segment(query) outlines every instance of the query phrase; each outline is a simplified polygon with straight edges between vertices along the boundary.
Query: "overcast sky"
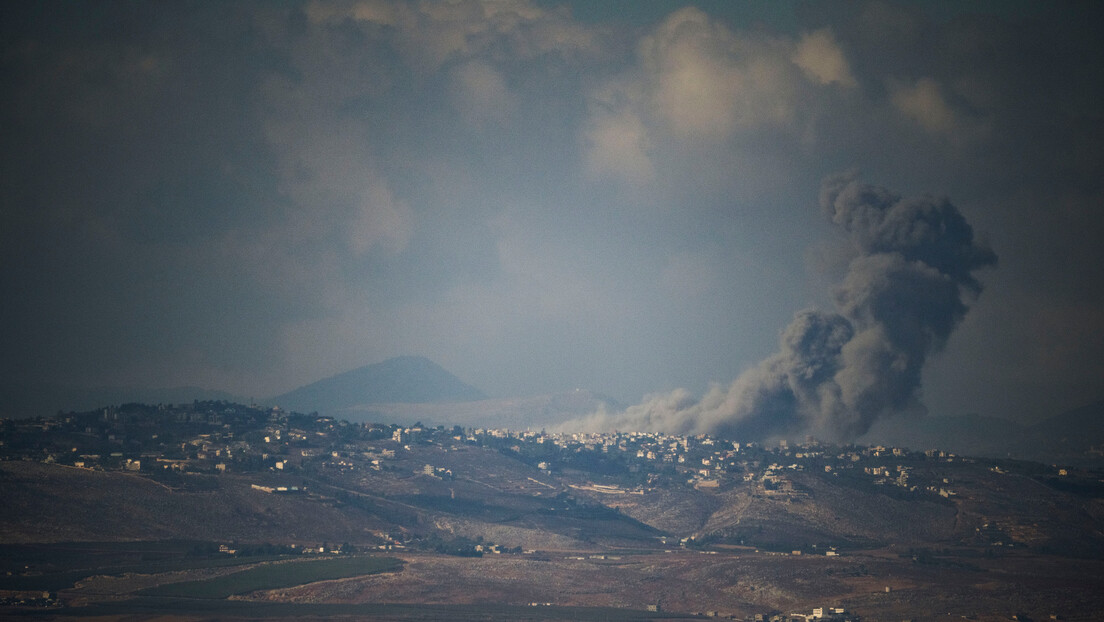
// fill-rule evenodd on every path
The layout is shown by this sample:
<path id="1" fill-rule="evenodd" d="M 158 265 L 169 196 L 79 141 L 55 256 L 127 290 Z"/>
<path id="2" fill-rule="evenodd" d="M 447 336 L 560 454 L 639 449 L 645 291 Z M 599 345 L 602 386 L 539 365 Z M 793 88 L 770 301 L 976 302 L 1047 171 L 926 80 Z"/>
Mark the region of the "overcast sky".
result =
<path id="1" fill-rule="evenodd" d="M 492 396 L 532 395 L 583 387 L 632 404 L 682 388 L 693 397 L 727 384 L 779 351 L 779 337 L 803 309 L 840 310 L 859 244 L 821 204 L 822 183 L 841 174 L 897 196 L 949 202 L 987 254 L 967 274 L 949 334 L 921 356 L 922 381 L 909 396 L 933 414 L 977 413 L 1028 421 L 1104 397 L 1104 49 L 1100 3 L 679 2 L 502 2 L 21 2 L 0 7 L 0 142 L 1 373 L 10 381 L 159 387 L 195 385 L 261 397 L 396 355 L 425 355 Z"/>

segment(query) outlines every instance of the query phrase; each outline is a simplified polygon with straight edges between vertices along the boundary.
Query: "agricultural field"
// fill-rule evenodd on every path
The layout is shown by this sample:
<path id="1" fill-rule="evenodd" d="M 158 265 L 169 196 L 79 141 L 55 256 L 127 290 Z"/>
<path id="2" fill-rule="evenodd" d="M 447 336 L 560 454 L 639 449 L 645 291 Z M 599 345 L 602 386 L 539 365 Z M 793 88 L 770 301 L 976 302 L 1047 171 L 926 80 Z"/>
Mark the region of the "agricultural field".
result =
<path id="1" fill-rule="evenodd" d="M 286 560 L 257 564 L 247 569 L 213 578 L 168 584 L 142 590 L 137 595 L 151 597 L 173 597 L 199 599 L 223 599 L 260 590 L 270 590 L 297 586 L 317 582 L 396 571 L 402 568 L 402 562 L 393 558 L 364 556 L 351 556 L 332 559 L 310 560 Z"/>

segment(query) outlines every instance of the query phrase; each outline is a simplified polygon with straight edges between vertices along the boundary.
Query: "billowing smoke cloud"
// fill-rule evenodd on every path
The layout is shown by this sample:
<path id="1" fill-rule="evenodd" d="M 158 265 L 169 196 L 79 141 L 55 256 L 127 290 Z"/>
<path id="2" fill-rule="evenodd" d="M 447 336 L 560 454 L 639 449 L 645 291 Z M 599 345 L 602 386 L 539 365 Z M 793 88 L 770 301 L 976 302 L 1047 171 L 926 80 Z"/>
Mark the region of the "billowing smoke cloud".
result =
<path id="1" fill-rule="evenodd" d="M 839 174 L 823 181 L 819 202 L 829 219 L 848 233 L 856 253 L 834 295 L 837 310 L 831 313 L 813 309 L 800 311 L 781 335 L 779 351 L 737 378 L 727 389 L 716 385 L 698 401 L 682 390 L 659 396 L 615 414 L 601 412 L 573 424 L 588 429 L 613 429 L 693 433 L 710 432 L 748 440 L 808 432 L 827 439 L 850 439 L 865 433 L 876 419 L 890 413 L 922 408 L 918 400 L 922 368 L 929 354 L 941 348 L 967 311 L 967 303 L 982 289 L 973 272 L 996 263 L 995 253 L 975 240 L 971 226 L 948 200 L 927 196 L 905 199 L 883 188 L 860 183 L 853 174 Z"/>

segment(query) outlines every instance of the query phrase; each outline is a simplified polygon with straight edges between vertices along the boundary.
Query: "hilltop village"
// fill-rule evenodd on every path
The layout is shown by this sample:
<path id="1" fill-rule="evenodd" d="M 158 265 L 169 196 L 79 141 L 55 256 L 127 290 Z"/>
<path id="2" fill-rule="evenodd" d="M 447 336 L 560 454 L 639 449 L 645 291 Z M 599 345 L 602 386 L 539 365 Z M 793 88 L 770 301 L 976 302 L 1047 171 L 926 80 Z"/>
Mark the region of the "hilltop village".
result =
<path id="1" fill-rule="evenodd" d="M 592 434 L 371 423 L 359 424 L 330 418 L 219 401 L 174 405 L 125 404 L 82 413 L 59 414 L 55 419 L 0 420 L 0 456 L 4 460 L 32 461 L 90 470 L 131 472 L 173 486 L 192 489 L 218 485 L 209 477 L 227 473 L 262 476 L 251 487 L 265 492 L 291 494 L 312 492 L 310 481 L 339 485 L 347 490 L 371 485 L 357 474 L 386 473 L 395 478 L 420 477 L 441 480 L 495 478 L 495 473 L 464 472 L 464 464 L 481 462 L 456 460 L 457 452 L 475 448 L 488 449 L 532 468 L 525 478 L 533 487 L 532 495 L 566 494 L 615 508 L 623 504 L 617 499 L 685 488 L 710 494 L 739 486 L 767 500 L 801 503 L 810 497 L 810 477 L 905 501 L 912 499 L 949 503 L 957 496 L 956 471 L 965 466 L 1052 480 L 1069 477 L 1071 469 L 1013 461 L 979 461 L 934 449 L 919 452 L 897 447 L 832 446 L 809 438 L 795 445 L 782 440 L 770 445 L 721 439 L 709 435 L 681 436 L 657 433 L 623 432 Z M 986 523 L 976 530 L 981 543 L 1014 547 L 1016 539 Z M 681 537 L 682 545 L 695 543 L 694 535 Z M 836 555 L 835 546 L 818 552 Z"/>
<path id="2" fill-rule="evenodd" d="M 591 434 L 536 431 L 370 423 L 362 424 L 229 402 L 198 402 L 176 405 L 125 404 L 82 413 L 61 414 L 56 419 L 0 420 L 0 457 L 5 460 L 30 460 L 87 469 L 128 471 L 147 475 L 273 472 L 355 472 L 359 470 L 394 470 L 397 454 L 431 446 L 445 449 L 472 446 L 491 448 L 529 464 L 542 474 L 593 474 L 594 480 L 571 487 L 606 495 L 641 494 L 656 487 L 689 486 L 701 489 L 719 488 L 735 481 L 755 484 L 767 495 L 799 497 L 804 494 L 789 475 L 795 472 L 811 471 L 894 489 L 896 494 L 936 495 L 945 498 L 956 496 L 953 479 L 933 475 L 939 465 L 976 461 L 933 449 L 921 453 L 901 448 L 824 445 L 811 438 L 795 445 L 782 440 L 771 445 L 725 440 L 708 435 L 680 436 L 657 433 L 625 432 Z M 456 477 L 452 470 L 426 463 L 416 473 L 432 477 Z M 1055 475 L 1067 475 L 1066 469 L 1054 469 Z"/>

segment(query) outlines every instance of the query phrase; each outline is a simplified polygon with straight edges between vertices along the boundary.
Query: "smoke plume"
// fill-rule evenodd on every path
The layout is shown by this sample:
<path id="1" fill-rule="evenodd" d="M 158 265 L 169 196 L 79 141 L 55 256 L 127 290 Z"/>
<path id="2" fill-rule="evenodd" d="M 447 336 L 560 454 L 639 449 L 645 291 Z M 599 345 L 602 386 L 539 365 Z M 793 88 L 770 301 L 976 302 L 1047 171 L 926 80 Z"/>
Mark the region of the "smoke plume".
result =
<path id="1" fill-rule="evenodd" d="M 980 294 L 981 285 L 972 274 L 978 269 L 996 264 L 996 254 L 975 240 L 971 226 L 948 200 L 929 196 L 903 198 L 883 188 L 860 183 L 852 173 L 827 178 L 820 189 L 820 204 L 829 219 L 847 233 L 855 251 L 843 280 L 833 293 L 837 311 L 802 310 L 781 333 L 779 351 L 742 374 L 728 387 L 714 386 L 698 401 L 683 389 L 653 397 L 620 413 L 600 412 L 571 425 L 592 430 L 622 429 L 686 434 L 708 432 L 748 440 L 808 432 L 832 440 L 850 439 L 865 433 L 879 416 L 923 407 L 918 402 L 922 368 L 929 354 L 941 348 L 967 311 L 967 302 Z"/>

